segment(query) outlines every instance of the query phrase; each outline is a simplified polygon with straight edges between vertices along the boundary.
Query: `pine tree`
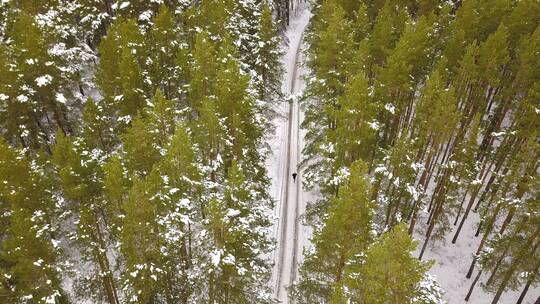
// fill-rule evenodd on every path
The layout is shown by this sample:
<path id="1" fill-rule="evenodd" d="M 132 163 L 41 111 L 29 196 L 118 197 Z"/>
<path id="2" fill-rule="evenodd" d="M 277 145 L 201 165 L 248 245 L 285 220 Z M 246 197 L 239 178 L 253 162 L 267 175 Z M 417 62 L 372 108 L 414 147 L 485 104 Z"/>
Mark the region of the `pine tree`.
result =
<path id="1" fill-rule="evenodd" d="M 140 116 L 136 116 L 127 132 L 122 136 L 123 144 L 123 149 L 125 152 L 125 158 L 126 166 L 130 173 L 134 173 L 141 176 L 144 176 L 150 173 L 154 164 L 161 158 L 159 147 L 157 146 L 158 140 L 156 139 L 165 134 L 156 134 L 146 123 L 148 121 Z"/>
<path id="2" fill-rule="evenodd" d="M 119 35 L 121 24 L 120 20 L 111 25 L 107 31 L 108 35 L 101 40 L 98 50 L 100 55 L 100 60 L 96 70 L 95 81 L 101 92 L 105 100 L 107 100 L 109 105 L 116 101 L 115 97 L 121 95 L 119 80 L 118 58 L 120 57 L 120 46 Z M 109 110 L 109 114 L 113 114 L 113 109 L 106 109 Z"/>
<path id="3" fill-rule="evenodd" d="M 498 86 L 500 82 L 499 78 L 503 69 L 505 64 L 508 62 L 509 58 L 507 44 L 508 46 L 508 29 L 502 24 L 480 47 L 478 61 L 479 66 L 481 71 L 483 71 L 485 77 L 485 81 L 490 85 L 494 87 Z"/>
<path id="4" fill-rule="evenodd" d="M 88 147 L 98 147 L 104 151 L 108 151 L 111 149 L 114 142 L 113 133 L 112 135 L 109 127 L 111 124 L 109 119 L 105 114 L 102 107 L 94 102 L 90 97 L 86 102 L 83 113 L 83 128 L 82 132 Z"/>
<path id="5" fill-rule="evenodd" d="M 122 279 L 128 302 L 155 303 L 164 302 L 165 285 L 167 281 L 164 277 L 169 273 L 164 267 L 163 255 L 160 251 L 162 246 L 162 241 L 158 236 L 160 231 L 158 222 L 156 222 L 161 204 L 160 187 L 162 181 L 157 171 L 152 171 L 145 180 L 135 179 L 126 199 L 122 206 L 125 211 L 120 237 L 121 243 L 121 251 L 126 260 L 126 270 Z"/>
<path id="6" fill-rule="evenodd" d="M 511 49 L 519 45 L 520 40 L 524 37 L 533 33 L 537 29 L 534 25 L 538 23 L 538 13 L 540 13 L 540 5 L 534 1 L 526 0 L 528 1 L 521 1 L 514 6 L 511 13 L 507 15 L 503 22 L 508 27 L 509 35 L 509 44 Z"/>
<path id="7" fill-rule="evenodd" d="M 373 236 L 371 232 L 373 204 L 369 197 L 369 182 L 366 177 L 367 167 L 365 163 L 357 160 L 351 167 L 348 181 L 339 189 L 338 196 L 332 201 L 328 211 L 328 216 L 322 228 L 316 231 L 313 238 L 314 250 L 306 253 L 304 262 L 300 270 L 301 280 L 295 288 L 295 297 L 299 303 L 309 303 L 327 301 L 331 298 L 333 286 L 342 282 L 348 267 L 359 264 L 363 253 L 371 242 Z"/>
<path id="8" fill-rule="evenodd" d="M 398 135 L 400 130 L 406 134 L 408 127 L 408 123 L 411 119 L 412 114 L 413 102 L 410 98 L 420 82 L 425 76 L 427 67 L 430 62 L 430 45 L 432 44 L 429 38 L 432 31 L 431 22 L 422 16 L 415 25 L 407 24 L 403 33 L 396 46 L 389 54 L 384 67 L 376 70 L 378 76 L 376 84 L 375 97 L 379 103 L 384 104 L 389 113 L 383 112 L 383 122 L 385 126 L 382 142 L 386 146 L 392 143 Z"/>
<path id="9" fill-rule="evenodd" d="M 386 1 L 384 5 L 378 13 L 370 38 L 370 48 L 371 66 L 370 71 L 374 71 L 374 66 L 384 66 L 386 59 L 390 52 L 394 47 L 405 26 L 406 16 L 405 12 L 398 7 L 392 6 L 392 1 Z"/>
<path id="10" fill-rule="evenodd" d="M 143 77 L 138 56 L 143 55 L 143 38 L 134 20 L 126 20 L 119 18 L 109 29 L 107 35 L 101 42 L 99 47 L 100 59 L 96 74 L 96 82 L 103 94 L 105 105 L 108 115 L 116 115 L 134 117 L 145 104 L 147 89 Z"/>
<path id="11" fill-rule="evenodd" d="M 212 244 L 210 248 L 211 262 L 211 269 L 208 278 L 208 302 L 217 303 L 239 303 L 250 301 L 257 303 L 264 302 L 267 291 L 263 284 L 269 278 L 266 276 L 268 267 L 265 260 L 258 253 L 268 252 L 269 241 L 266 235 L 266 228 L 269 224 L 264 216 L 264 212 L 256 202 L 250 190 L 251 188 L 247 182 L 244 174 L 235 161 L 228 170 L 228 176 L 223 195 L 219 202 L 215 197 L 208 204 L 208 229 L 212 238 Z"/>
<path id="12" fill-rule="evenodd" d="M 167 182 L 164 188 L 167 192 L 168 201 L 161 214 L 165 233 L 164 239 L 168 254 L 173 261 L 174 266 L 171 276 L 174 280 L 174 287 L 172 291 L 173 297 L 177 297 L 184 304 L 195 289 L 189 285 L 195 285 L 189 273 L 194 264 L 193 257 L 197 249 L 193 244 L 193 240 L 196 236 L 194 227 L 200 220 L 202 207 L 201 196 L 201 176 L 191 139 L 183 125 L 178 125 L 172 138 L 166 154 L 159 164 L 159 170 L 162 176 L 166 176 Z"/>
<path id="13" fill-rule="evenodd" d="M 413 131 L 418 139 L 418 146 L 427 151 L 426 162 L 426 169 L 423 173 L 419 183 L 425 187 L 427 185 L 430 169 L 436 162 L 434 158 L 438 155 L 442 145 L 451 138 L 454 131 L 454 127 L 457 123 L 458 118 L 456 97 L 453 88 L 445 88 L 444 77 L 439 70 L 435 70 L 429 78 L 422 92 L 421 98 L 418 102 L 416 112 L 413 123 Z"/>
<path id="14" fill-rule="evenodd" d="M 4 45 L 0 45 L 0 72 L 3 76 L 0 80 L 0 113 L 1 125 L 4 130 L 3 135 L 10 143 L 19 145 L 25 147 L 27 144 L 22 135 L 22 131 L 27 129 L 27 127 L 23 127 L 25 116 L 20 114 L 28 110 L 24 103 L 17 102 L 16 95 L 16 89 L 13 85 L 16 81 L 16 73 L 10 69 L 8 55 L 8 50 Z M 32 140 L 37 142 L 37 137 Z M 33 137 L 35 136 L 35 132 L 33 132 Z M 33 124 L 29 124 L 29 126 L 33 126 Z"/>
<path id="15" fill-rule="evenodd" d="M 485 40 L 488 36 L 497 30 L 498 32 L 498 27 L 500 27 L 500 21 L 504 19 L 510 12 L 512 7 L 511 1 L 507 0 L 496 0 L 491 3 L 486 3 L 482 1 L 474 1 L 478 12 L 482 12 L 478 16 L 478 28 L 474 30 L 478 32 L 479 37 L 478 40 L 481 41 Z"/>
<path id="16" fill-rule="evenodd" d="M 367 6 L 363 3 L 360 3 L 356 15 L 356 19 L 353 26 L 354 32 L 355 42 L 360 43 L 364 39 L 370 34 L 370 28 L 371 26 L 368 14 Z"/>
<path id="17" fill-rule="evenodd" d="M 243 63 L 241 66 L 243 72 L 251 76 L 252 81 L 257 82 L 257 76 L 252 72 L 257 69 L 257 51 L 262 41 L 260 30 L 265 1 L 261 0 L 246 0 L 242 1 L 232 1 L 231 14 L 228 27 L 228 35 L 237 47 L 237 59 Z"/>
<path id="18" fill-rule="evenodd" d="M 192 258 L 196 249 L 192 247 L 192 230 L 198 205 L 199 187 L 199 175 L 189 137 L 181 125 L 179 126 L 167 147 L 167 151 L 162 159 L 153 165 L 152 170 L 144 179 L 136 178 L 125 196 L 110 192 L 110 197 L 120 197 L 125 215 L 121 227 L 121 250 L 127 261 L 127 268 L 122 279 L 128 291 L 129 302 L 187 302 L 193 291 L 194 278 L 189 275 L 194 262 Z M 113 168 L 119 165 L 112 162 L 110 172 L 111 184 L 123 183 L 120 170 Z"/>
<path id="19" fill-rule="evenodd" d="M 363 263 L 359 265 L 348 274 L 348 284 L 351 295 L 351 300 L 356 303 L 416 303 L 415 298 L 417 297 L 424 274 L 430 267 L 430 263 L 423 263 L 412 257 L 411 252 L 415 249 L 415 244 L 407 233 L 407 228 L 403 225 L 398 225 L 391 230 L 383 234 L 380 239 L 370 246 L 366 252 Z"/>
<path id="20" fill-rule="evenodd" d="M 190 75 L 189 92 L 188 90 L 187 100 L 192 110 L 195 111 L 200 112 L 204 102 L 204 98 L 208 97 L 214 92 L 216 84 L 214 82 L 218 68 L 217 51 L 217 46 L 211 39 L 208 32 L 201 32 L 196 35 L 192 53 L 193 59 L 193 66 Z"/>
<path id="21" fill-rule="evenodd" d="M 465 186 L 465 192 L 463 195 L 462 201 L 454 223 L 455 226 L 460 215 L 468 193 L 473 197 L 475 197 L 479 190 L 480 186 L 475 180 L 475 178 L 478 173 L 478 164 L 475 157 L 478 151 L 478 138 L 480 123 L 480 116 L 477 114 L 473 121 L 473 125 L 471 127 L 471 132 L 467 141 L 463 141 L 456 148 L 455 160 L 462 166 L 460 174 L 458 178 Z M 455 243 L 459 235 L 464 223 L 468 216 L 474 203 L 474 199 L 469 199 L 469 200 L 458 228 L 455 233 L 452 242 Z"/>
<path id="22" fill-rule="evenodd" d="M 132 181 L 128 178 L 125 166 L 117 155 L 112 155 L 103 165 L 103 192 L 104 198 L 108 203 L 104 207 L 106 214 L 116 215 L 108 218 L 108 223 L 110 227 L 110 232 L 113 238 L 118 238 L 118 236 L 122 226 L 122 218 L 125 212 L 124 212 L 122 204 L 127 194 Z"/>
<path id="23" fill-rule="evenodd" d="M 223 163 L 222 154 L 224 150 L 225 143 L 224 141 L 226 129 L 217 115 L 216 107 L 214 103 L 205 99 L 200 110 L 200 117 L 197 121 L 193 123 L 194 137 L 194 141 L 201 147 L 202 163 L 206 168 L 207 173 L 213 182 L 217 181 L 219 172 L 222 172 L 223 168 Z"/>
<path id="24" fill-rule="evenodd" d="M 363 73 L 359 73 L 348 83 L 345 93 L 339 100 L 339 107 L 337 113 L 337 127 L 334 133 L 336 145 L 336 167 L 346 166 L 347 167 L 355 161 L 362 158 L 366 163 L 371 164 L 376 143 L 376 134 L 378 127 L 378 123 L 375 119 L 375 111 L 376 105 L 370 97 L 368 89 L 368 83 Z"/>
<path id="25" fill-rule="evenodd" d="M 193 5 L 184 12 L 184 18 L 187 22 L 188 28 L 193 29 L 196 34 L 195 39 L 199 34 L 201 32 L 205 32 L 218 40 L 230 34 L 231 26 L 231 16 L 235 11 L 235 2 L 230 0 L 203 0 L 197 5 Z"/>
<path id="26" fill-rule="evenodd" d="M 321 179 L 325 180 L 322 191 L 334 195 L 336 190 L 335 185 L 329 185 L 335 174 L 334 162 L 335 154 L 335 140 L 331 135 L 338 125 L 337 118 L 339 107 L 339 102 L 338 98 L 344 94 L 347 82 L 361 71 L 356 71 L 357 65 L 350 60 L 356 53 L 350 22 L 346 19 L 344 10 L 331 1 L 326 1 L 320 9 L 321 13 L 320 20 L 315 21 L 312 31 L 306 38 L 311 44 L 309 55 L 308 66 L 312 69 L 313 79 L 319 80 L 308 82 L 305 94 L 307 98 L 305 118 L 301 126 L 307 129 L 306 140 L 309 144 L 305 147 L 304 153 L 308 159 L 314 160 L 307 169 L 310 175 L 322 175 Z"/>
<path id="27" fill-rule="evenodd" d="M 419 199 L 420 190 L 415 187 L 416 175 L 416 171 L 414 162 L 414 153 L 413 144 L 410 140 L 404 139 L 400 139 L 382 159 L 386 160 L 375 168 L 376 184 L 372 193 L 372 198 L 377 198 L 377 201 L 385 208 L 384 217 L 381 213 L 379 222 L 385 227 L 393 226 L 405 219 L 411 220 L 410 231 L 413 229 L 418 211 L 421 206 Z M 384 186 L 384 190 L 380 189 Z"/>
<path id="28" fill-rule="evenodd" d="M 256 140 L 261 134 L 259 127 L 255 124 L 253 114 L 253 100 L 247 93 L 249 79 L 245 76 L 241 74 L 238 64 L 235 60 L 229 60 L 224 65 L 222 69 L 218 70 L 216 77 L 216 81 L 222 85 L 216 87 L 215 96 L 216 109 L 220 117 L 224 119 L 224 124 L 227 130 L 227 137 L 230 143 L 225 155 L 225 164 L 228 168 L 233 159 L 239 161 L 251 156 L 244 152 L 250 150 L 256 147 Z M 254 165 L 258 162 L 252 159 Z"/>
<path id="29" fill-rule="evenodd" d="M 11 96 L 3 94 L 9 97 L 9 110 L 13 116 L 8 118 L 8 126 L 20 128 L 19 132 L 11 131 L 11 136 L 17 136 L 21 142 L 22 146 L 36 149 L 42 147 L 49 150 L 50 141 L 56 128 L 60 128 L 64 134 L 69 133 L 73 131 L 66 117 L 66 109 L 64 93 L 62 87 L 66 84 L 54 58 L 48 52 L 49 42 L 46 36 L 37 25 L 30 14 L 24 11 L 18 14 L 9 30 L 9 35 L 12 40 L 9 55 L 12 61 L 5 63 L 9 69 L 6 80 L 12 81 L 10 85 Z"/>
<path id="30" fill-rule="evenodd" d="M 68 303 L 68 299 L 62 287 L 62 272 L 66 270 L 66 264 L 61 263 L 63 254 L 59 245 L 61 241 L 58 236 L 57 224 L 55 218 L 60 214 L 55 208 L 53 198 L 47 190 L 45 181 L 41 175 L 33 171 L 27 159 L 8 146 L 4 140 L 0 138 L 0 175 L 3 179 L 0 185 L 0 209 L 3 213 L 2 222 L 4 228 L 0 234 L 2 238 L 2 247 L 0 253 L 0 271 L 2 275 L 0 293 L 5 301 L 16 303 L 31 300 L 38 302 Z"/>
<path id="31" fill-rule="evenodd" d="M 148 35 L 148 43 L 147 41 L 149 58 L 146 60 L 148 72 L 148 77 L 153 87 L 159 88 L 164 95 L 169 99 L 178 96 L 179 90 L 178 84 L 179 80 L 174 76 L 178 72 L 175 63 L 176 56 L 179 51 L 181 44 L 177 42 L 179 35 L 179 31 L 174 18 L 173 14 L 166 5 L 162 5 L 157 14 L 153 19 L 153 24 Z"/>
<path id="32" fill-rule="evenodd" d="M 352 20 L 357 16 L 355 15 L 358 10 L 360 5 L 362 4 L 357 1 L 351 0 L 335 0 L 335 1 L 343 10 L 346 13 L 349 20 Z"/>
<path id="33" fill-rule="evenodd" d="M 519 66 L 516 76 L 516 82 L 518 85 L 520 90 L 524 92 L 530 90 L 534 90 L 535 86 L 538 86 L 534 83 L 540 80 L 537 72 L 540 68 L 537 61 L 534 60 L 535 51 L 540 45 L 540 29 L 536 29 L 530 36 L 522 40 L 517 51 L 517 59 Z"/>
<path id="34" fill-rule="evenodd" d="M 144 106 L 145 102 L 144 87 L 145 89 L 144 81 L 142 77 L 142 73 L 135 58 L 132 53 L 132 50 L 125 48 L 121 51 L 120 60 L 118 66 L 120 77 L 120 86 L 122 90 L 122 95 L 119 107 L 119 114 L 122 115 L 131 117 L 137 114 L 140 109 Z"/>
<path id="35" fill-rule="evenodd" d="M 164 149 L 167 145 L 171 137 L 175 132 L 175 122 L 177 119 L 177 112 L 175 103 L 171 100 L 166 98 L 163 94 L 160 89 L 158 89 L 148 107 L 144 109 L 146 118 L 144 119 L 146 126 L 150 133 L 153 133 L 158 143 L 158 149 Z"/>
<path id="36" fill-rule="evenodd" d="M 77 232 L 74 239 L 79 247 L 83 258 L 90 262 L 95 272 L 79 281 L 79 288 L 82 297 L 91 296 L 106 299 L 107 303 L 119 303 L 116 280 L 113 275 L 113 264 L 106 253 L 112 241 L 106 232 L 109 228 L 108 223 L 109 218 L 112 218 L 118 214 L 105 214 L 104 210 L 112 208 L 107 208 L 108 202 L 103 200 L 102 179 L 103 173 L 100 166 L 103 156 L 102 151 L 94 149 L 90 153 L 84 143 L 74 142 L 59 132 L 56 137 L 57 142 L 54 148 L 52 161 L 57 168 L 63 196 L 72 202 L 71 207 L 76 219 Z"/>
<path id="37" fill-rule="evenodd" d="M 417 6 L 418 6 L 418 10 L 417 14 L 420 16 L 425 16 L 429 14 L 430 13 L 437 11 L 437 9 L 441 9 L 438 6 L 438 2 L 434 0 L 419 0 Z"/>
<path id="38" fill-rule="evenodd" d="M 530 275 L 534 275 L 538 270 L 539 246 L 538 239 L 540 231 L 538 229 L 538 201 L 534 198 L 527 200 L 523 207 L 527 210 L 518 215 L 510 232 L 504 235 L 497 236 L 489 245 L 490 250 L 485 252 L 480 256 L 479 260 L 483 270 L 492 271 L 492 273 L 486 284 L 486 289 L 497 291 L 492 303 L 497 303 L 500 297 L 505 290 L 509 288 L 515 289 L 521 282 L 519 274 L 522 272 L 529 272 Z"/>
<path id="39" fill-rule="evenodd" d="M 258 33 L 260 37 L 260 44 L 256 51 L 256 71 L 259 78 L 257 82 L 257 93 L 259 101 L 263 102 L 263 111 L 269 111 L 271 107 L 270 104 L 275 104 L 281 97 L 281 77 L 283 70 L 280 60 L 282 53 L 280 45 L 281 43 L 277 31 L 277 27 L 272 18 L 272 10 L 268 5 L 264 5 L 260 19 Z"/>
<path id="40" fill-rule="evenodd" d="M 321 30 L 317 43 L 312 48 L 316 51 L 313 55 L 313 61 L 309 64 L 315 67 L 315 72 L 318 78 L 325 79 L 325 86 L 322 90 L 327 89 L 327 97 L 339 96 L 343 93 L 345 81 L 352 76 L 354 71 L 349 70 L 350 64 L 347 59 L 352 57 L 353 51 L 353 43 L 350 26 L 350 22 L 345 19 L 345 12 L 339 7 L 335 7 L 335 10 L 329 18 L 327 27 Z M 330 113 L 335 107 L 335 101 L 326 105 L 326 111 Z M 330 119 L 330 128 L 333 124 L 332 115 L 328 115 Z"/>

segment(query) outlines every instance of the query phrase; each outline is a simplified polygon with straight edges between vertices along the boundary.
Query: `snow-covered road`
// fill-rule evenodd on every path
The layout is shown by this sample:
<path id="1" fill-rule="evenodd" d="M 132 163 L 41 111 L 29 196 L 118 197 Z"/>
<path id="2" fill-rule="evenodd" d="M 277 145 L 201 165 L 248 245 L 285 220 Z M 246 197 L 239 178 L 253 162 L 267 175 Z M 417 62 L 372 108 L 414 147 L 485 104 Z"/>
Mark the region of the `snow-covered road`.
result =
<path id="1" fill-rule="evenodd" d="M 268 168 L 269 174 L 272 180 L 272 187 L 271 192 L 276 202 L 274 230 L 274 236 L 277 241 L 277 246 L 273 255 L 274 263 L 274 269 L 271 282 L 275 297 L 283 303 L 289 303 L 288 292 L 287 288 L 295 281 L 304 243 L 306 238 L 304 233 L 305 229 L 299 222 L 299 217 L 304 211 L 305 207 L 304 194 L 301 186 L 302 176 L 298 166 L 301 160 L 301 153 L 302 143 L 299 127 L 302 116 L 298 104 L 296 96 L 300 95 L 304 87 L 304 83 L 302 79 L 303 70 L 298 66 L 302 59 L 301 50 L 303 33 L 311 15 L 309 8 L 299 7 L 294 13 L 285 37 L 288 41 L 288 48 L 283 57 L 282 61 L 285 68 L 285 74 L 283 80 L 283 92 L 290 97 L 290 103 L 281 105 L 277 112 L 283 114 L 275 120 L 276 132 L 270 143 L 273 154 L 269 157 Z M 298 174 L 295 183 L 292 177 L 293 172 Z"/>

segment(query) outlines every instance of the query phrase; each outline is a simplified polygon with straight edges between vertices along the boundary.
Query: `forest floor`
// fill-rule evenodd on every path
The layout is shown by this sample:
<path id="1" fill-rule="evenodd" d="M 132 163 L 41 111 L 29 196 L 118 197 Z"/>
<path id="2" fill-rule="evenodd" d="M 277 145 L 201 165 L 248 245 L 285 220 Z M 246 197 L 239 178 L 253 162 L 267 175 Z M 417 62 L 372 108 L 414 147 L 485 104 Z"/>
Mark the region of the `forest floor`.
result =
<path id="1" fill-rule="evenodd" d="M 318 193 L 306 191 L 301 187 L 303 168 L 299 167 L 302 157 L 305 131 L 299 128 L 303 118 L 303 110 L 298 104 L 298 98 L 303 92 L 305 85 L 303 77 L 307 72 L 303 65 L 302 40 L 304 31 L 312 15 L 308 6 L 299 5 L 294 11 L 289 25 L 284 35 L 287 46 L 281 62 L 284 66 L 283 93 L 289 97 L 290 102 L 281 104 L 276 109 L 279 115 L 274 120 L 275 132 L 268 142 L 272 152 L 267 161 L 268 174 L 272 182 L 270 192 L 276 202 L 274 213 L 273 235 L 277 243 L 276 249 L 273 253 L 274 268 L 270 283 L 275 297 L 283 303 L 290 303 L 287 290 L 297 279 L 298 267 L 302 262 L 304 248 L 308 247 L 311 233 L 309 227 L 302 225 L 301 221 L 307 202 L 317 199 Z M 490 273 L 484 273 L 480 278 L 469 301 L 465 303 L 464 299 L 474 278 L 478 271 L 477 267 L 469 280 L 465 276 L 481 237 L 473 237 L 479 220 L 478 214 L 471 212 L 456 244 L 450 244 L 454 231 L 448 232 L 445 240 L 427 248 L 423 260 L 434 260 L 434 264 L 429 272 L 436 277 L 439 284 L 446 292 L 447 304 L 490 304 L 494 294 L 485 292 L 481 285 L 488 279 Z M 519 286 L 517 290 L 505 292 L 498 303 L 502 304 L 515 304 L 523 287 Z M 531 287 L 523 303 L 532 304 L 540 295 L 540 288 Z M 421 216 L 414 237 L 421 244 L 424 239 L 424 220 Z M 295 182 L 292 177 L 293 172 L 298 174 Z M 413 254 L 417 256 L 420 248 Z"/>
<path id="2" fill-rule="evenodd" d="M 489 304 L 493 299 L 495 293 L 489 293 L 483 290 L 482 286 L 488 279 L 491 273 L 485 272 L 481 275 L 467 303 L 464 299 L 473 281 L 478 273 L 479 269 L 477 265 L 470 279 L 465 278 L 473 258 L 473 254 L 477 249 L 483 235 L 474 237 L 479 219 L 478 213 L 471 212 L 463 227 L 463 228 L 455 245 L 450 242 L 458 226 L 453 226 L 453 230 L 448 232 L 443 240 L 437 242 L 434 247 L 428 245 L 423 260 L 434 260 L 435 262 L 429 273 L 435 276 L 439 284 L 446 291 L 446 298 L 449 304 Z M 498 304 L 515 304 L 524 286 L 518 286 L 516 291 L 509 290 L 502 295 Z M 413 255 L 418 256 L 419 251 L 425 236 L 427 215 L 423 218 L 419 219 L 420 227 L 415 231 L 414 238 L 419 241 L 419 245 Z M 540 295 L 540 288 L 532 286 L 523 301 L 523 304 L 533 304 Z"/>

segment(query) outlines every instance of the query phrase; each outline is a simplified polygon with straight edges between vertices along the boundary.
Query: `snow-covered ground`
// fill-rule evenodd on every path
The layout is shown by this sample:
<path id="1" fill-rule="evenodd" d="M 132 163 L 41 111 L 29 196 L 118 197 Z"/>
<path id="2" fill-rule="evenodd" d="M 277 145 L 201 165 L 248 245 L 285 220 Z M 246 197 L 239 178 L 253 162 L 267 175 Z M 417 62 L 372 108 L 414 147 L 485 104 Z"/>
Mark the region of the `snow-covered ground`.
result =
<path id="1" fill-rule="evenodd" d="M 466 274 L 472 261 L 473 253 L 477 250 L 482 234 L 478 237 L 474 236 L 479 218 L 477 213 L 471 212 L 468 217 L 456 243 L 452 245 L 451 241 L 457 227 L 454 227 L 454 231 L 448 233 L 444 242 L 440 242 L 432 247 L 428 245 L 428 247 L 424 255 L 424 260 L 433 259 L 435 263 L 429 272 L 436 277 L 438 282 L 446 292 L 446 297 L 449 304 L 489 304 L 493 299 L 495 293 L 488 293 L 483 290 L 481 285 L 487 281 L 490 273 L 483 273 L 467 303 L 464 299 L 479 269 L 476 267 L 470 279 L 466 279 Z M 516 291 L 509 290 L 501 296 L 499 304 L 515 304 L 524 286 L 520 286 Z M 540 288 L 531 286 L 522 304 L 534 304 L 536 300 L 540 295 Z M 416 230 L 415 237 L 420 242 L 424 240 L 424 233 L 425 229 Z M 425 223 L 426 218 L 418 220 Z M 414 253 L 417 255 L 420 248 Z"/>
<path id="2" fill-rule="evenodd" d="M 303 191 L 301 185 L 302 173 L 298 165 L 301 160 L 301 151 L 303 143 L 300 139 L 302 134 L 299 129 L 300 121 L 303 116 L 300 111 L 296 97 L 302 93 L 304 86 L 302 79 L 303 71 L 299 65 L 301 61 L 301 47 L 302 35 L 311 15 L 310 11 L 304 6 L 298 6 L 294 12 L 285 35 L 288 46 L 282 60 L 285 70 L 282 89 L 291 102 L 279 105 L 277 111 L 280 115 L 274 120 L 275 132 L 269 143 L 272 153 L 269 157 L 267 165 L 269 175 L 272 181 L 270 192 L 276 201 L 274 229 L 274 236 L 277 241 L 277 247 L 273 254 L 274 268 L 271 283 L 276 298 L 283 303 L 289 303 L 287 288 L 294 282 L 297 274 L 297 268 L 302 258 L 302 249 L 307 239 L 306 234 L 307 228 L 300 224 L 299 218 L 305 209 L 305 202 L 310 199 L 310 194 Z M 295 171 L 298 175 L 295 183 L 292 176 Z"/>

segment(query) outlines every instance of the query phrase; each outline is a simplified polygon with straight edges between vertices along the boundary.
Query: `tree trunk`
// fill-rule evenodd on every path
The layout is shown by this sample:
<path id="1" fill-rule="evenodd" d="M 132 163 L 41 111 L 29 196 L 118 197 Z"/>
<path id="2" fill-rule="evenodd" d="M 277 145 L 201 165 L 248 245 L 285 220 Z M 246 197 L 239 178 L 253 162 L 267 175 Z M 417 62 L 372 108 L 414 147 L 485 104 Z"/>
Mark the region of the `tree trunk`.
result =
<path id="1" fill-rule="evenodd" d="M 436 208 L 434 216 L 431 223 L 430 223 L 426 237 L 418 259 L 421 260 L 425 251 L 427 247 L 427 245 L 431 237 L 436 221 L 441 211 L 443 203 L 442 202 L 438 202 Z"/>
<path id="2" fill-rule="evenodd" d="M 456 215 L 455 221 L 454 221 L 453 225 L 456 226 L 459 219 L 461 215 L 462 209 L 463 211 L 463 206 L 466 199 L 466 197 L 468 193 L 468 189 L 467 189 L 460 204 L 460 206 Z"/>
<path id="3" fill-rule="evenodd" d="M 395 192 L 396 187 L 389 183 L 388 187 L 385 192 L 385 195 L 389 198 L 388 201 L 388 205 L 386 209 L 385 220 L 384 228 L 385 227 L 387 227 L 390 221 L 391 211 L 393 207 L 392 198 Z M 388 194 L 389 188 L 392 186 L 393 186 L 391 194 L 389 196 Z"/>
<path id="4" fill-rule="evenodd" d="M 96 253 L 101 272 L 105 274 L 103 277 L 102 281 L 109 304 L 119 304 L 119 302 L 114 282 L 110 268 L 108 259 L 105 253 L 106 248 L 105 244 L 99 223 L 98 217 L 97 212 L 94 214 L 95 222 L 96 235 L 99 246 L 98 252 Z"/>
<path id="5" fill-rule="evenodd" d="M 469 300 L 472 293 L 482 273 L 482 270 L 480 270 L 477 275 L 473 281 L 465 298 L 465 301 L 467 301 Z"/>
<path id="6" fill-rule="evenodd" d="M 400 194 L 397 198 L 397 204 L 394 209 L 391 216 L 390 217 L 390 227 L 393 227 L 396 223 L 396 216 L 398 212 L 400 209 L 401 205 L 402 195 Z M 402 207 L 401 209 L 403 209 Z M 403 216 L 402 214 L 401 216 Z"/>
<path id="7" fill-rule="evenodd" d="M 535 276 L 534 277 L 534 273 L 527 281 L 527 282 L 516 303 L 517 304 L 521 304 L 523 301 L 533 281 Z M 537 268 L 536 273 L 538 270 Z"/>
<path id="8" fill-rule="evenodd" d="M 495 265 L 491 274 L 486 282 L 486 285 L 491 285 L 496 273 L 502 262 L 506 256 L 509 249 L 509 248 L 507 245 L 506 247 L 502 254 L 497 261 L 497 262 Z"/>
<path id="9" fill-rule="evenodd" d="M 475 189 L 469 200 L 468 204 L 462 218 L 459 226 L 452 240 L 452 244 L 455 244 L 463 226 L 465 221 L 467 218 L 474 203 L 475 198 L 478 192 L 478 189 Z"/>
<path id="10" fill-rule="evenodd" d="M 440 155 L 441 157 L 442 145 L 437 145 L 437 152 L 435 160 L 430 167 L 428 176 L 423 186 L 426 190 L 431 180 L 433 173 L 434 172 L 439 160 Z"/>
<path id="11" fill-rule="evenodd" d="M 379 178 L 378 178 L 374 185 L 372 189 L 371 200 L 375 201 L 376 200 L 378 196 L 378 192 L 381 184 L 382 182 L 382 176 Z"/>
<path id="12" fill-rule="evenodd" d="M 419 199 L 415 201 L 411 215 L 410 223 L 409 225 L 408 234 L 412 236 L 416 222 L 417 216 L 417 210 L 419 202 L 420 199 Z"/>
<path id="13" fill-rule="evenodd" d="M 423 186 L 427 177 L 429 168 L 431 165 L 432 160 L 433 156 L 433 150 L 428 148 L 429 149 L 428 156 L 426 161 L 426 165 L 422 174 L 419 180 L 418 185 L 422 185 Z M 425 187 L 424 188 L 425 190 Z"/>
<path id="14" fill-rule="evenodd" d="M 492 204 L 494 196 L 492 196 L 492 198 L 489 203 L 488 206 L 484 212 L 482 213 L 481 218 L 474 236 L 477 237 L 478 237 L 483 227 L 485 221 L 484 218 L 486 214 L 489 210 L 489 206 Z"/>
<path id="15" fill-rule="evenodd" d="M 450 170 L 445 169 L 443 175 L 440 179 L 438 183 L 438 189 L 439 189 L 436 194 L 436 197 L 435 196 L 435 195 L 431 198 L 435 197 L 436 199 L 435 202 L 437 204 L 442 204 L 445 198 L 445 197 L 447 190 L 446 184 L 448 180 L 448 178 L 452 173 L 452 171 Z M 434 211 L 430 213 L 427 224 L 428 223 L 429 225 L 433 219 L 434 215 Z"/>
<path id="16" fill-rule="evenodd" d="M 508 213 L 500 229 L 499 234 L 503 234 L 506 229 L 508 226 L 510 222 L 511 222 L 515 212 L 515 208 L 513 206 Z"/>
<path id="17" fill-rule="evenodd" d="M 510 267 L 506 273 L 502 282 L 501 283 L 491 304 L 497 304 L 502 294 L 506 288 L 509 281 L 514 270 L 514 267 Z"/>
<path id="18" fill-rule="evenodd" d="M 479 255 L 482 250 L 485 243 L 492 229 L 493 223 L 495 220 L 500 210 L 501 206 L 500 202 L 496 208 L 492 217 L 491 223 L 488 227 L 484 233 L 483 237 L 474 256 L 466 277 L 466 278 L 470 278 L 477 260 L 478 255 Z"/>
<path id="19" fill-rule="evenodd" d="M 433 213 L 432 210 L 434 200 L 438 197 L 439 193 L 441 190 L 442 184 L 441 180 L 439 180 L 431 197 L 430 202 L 428 208 L 428 212 L 430 212 L 427 223 L 429 224 Z"/>

